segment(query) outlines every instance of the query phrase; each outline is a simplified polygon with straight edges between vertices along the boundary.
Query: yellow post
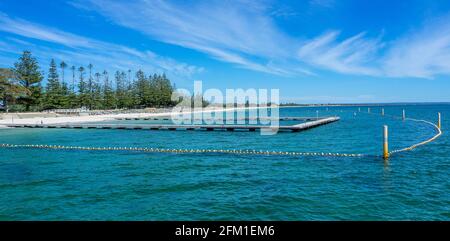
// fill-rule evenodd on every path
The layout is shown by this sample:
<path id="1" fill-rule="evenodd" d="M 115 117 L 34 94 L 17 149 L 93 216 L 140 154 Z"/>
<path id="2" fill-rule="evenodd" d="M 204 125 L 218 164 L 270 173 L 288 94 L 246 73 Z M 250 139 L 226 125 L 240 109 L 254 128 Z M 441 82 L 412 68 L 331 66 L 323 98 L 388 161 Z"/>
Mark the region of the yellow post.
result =
<path id="1" fill-rule="evenodd" d="M 404 109 L 403 108 L 402 115 L 402 119 L 405 120 L 406 118 L 406 114 Z"/>
<path id="2" fill-rule="evenodd" d="M 384 108 L 382 108 L 381 111 L 381 115 L 384 116 Z"/>
<path id="3" fill-rule="evenodd" d="M 383 127 L 383 157 L 384 159 L 388 159 L 389 158 L 388 141 L 388 127 L 389 126 L 385 125 Z"/>
<path id="4" fill-rule="evenodd" d="M 441 128 L 441 114 L 442 113 L 438 112 L 438 125 L 437 125 L 440 130 Z"/>

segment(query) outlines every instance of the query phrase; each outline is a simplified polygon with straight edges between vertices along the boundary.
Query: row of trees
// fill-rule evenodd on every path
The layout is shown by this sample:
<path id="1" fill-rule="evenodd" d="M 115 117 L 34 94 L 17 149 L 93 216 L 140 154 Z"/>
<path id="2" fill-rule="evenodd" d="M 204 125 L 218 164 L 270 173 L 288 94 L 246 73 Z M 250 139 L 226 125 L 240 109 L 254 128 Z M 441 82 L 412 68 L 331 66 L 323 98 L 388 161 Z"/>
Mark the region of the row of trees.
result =
<path id="1" fill-rule="evenodd" d="M 71 78 L 66 80 L 66 73 L 68 65 L 63 61 L 58 64 L 53 60 L 51 60 L 47 76 L 47 82 L 44 87 L 41 82 L 44 78 L 37 61 L 28 50 L 24 52 L 12 69 L 0 68 L 0 102 L 4 109 L 23 110 L 28 111 L 32 110 L 36 111 L 52 109 L 69 108 L 110 109 L 157 107 L 167 107 L 176 104 L 170 99 L 175 88 L 165 74 L 161 75 L 154 74 L 148 76 L 141 70 L 137 71 L 132 78 L 131 71 L 116 71 L 112 80 L 106 70 L 102 72 L 94 72 L 94 67 L 91 63 L 86 68 L 71 66 Z"/>

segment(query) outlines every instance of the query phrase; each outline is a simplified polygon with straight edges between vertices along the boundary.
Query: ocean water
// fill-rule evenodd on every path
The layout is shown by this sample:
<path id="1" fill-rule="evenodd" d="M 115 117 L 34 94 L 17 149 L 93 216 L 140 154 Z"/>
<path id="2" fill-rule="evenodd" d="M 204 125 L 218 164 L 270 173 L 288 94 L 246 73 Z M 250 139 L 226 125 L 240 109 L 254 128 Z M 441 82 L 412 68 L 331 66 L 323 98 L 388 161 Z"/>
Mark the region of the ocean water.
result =
<path id="1" fill-rule="evenodd" d="M 380 107 L 370 106 L 372 114 L 363 113 L 368 108 L 347 107 L 287 108 L 280 109 L 280 116 L 315 116 L 318 109 L 320 116 L 341 116 L 340 121 L 301 132 L 262 136 L 259 132 L 110 130 L 33 129 L 0 129 L 0 143 L 21 144 L 48 144 L 86 146 L 119 146 L 202 149 L 247 149 L 281 151 L 359 153 L 369 155 L 362 157 L 266 156 L 262 155 L 148 153 L 118 151 L 112 152 L 98 151 L 26 149 L 0 148 L 0 220 L 450 220 L 450 138 L 447 133 L 450 125 L 450 105 L 426 105 L 386 106 L 386 114 L 401 116 L 401 110 L 405 109 L 408 117 L 436 122 L 438 112 L 442 113 L 443 135 L 433 142 L 412 151 L 399 153 L 393 156 L 386 162 L 379 156 L 382 152 L 382 126 L 386 124 L 389 128 L 390 149 L 403 148 L 427 139 L 437 134 L 433 127 L 424 123 L 379 116 Z"/>

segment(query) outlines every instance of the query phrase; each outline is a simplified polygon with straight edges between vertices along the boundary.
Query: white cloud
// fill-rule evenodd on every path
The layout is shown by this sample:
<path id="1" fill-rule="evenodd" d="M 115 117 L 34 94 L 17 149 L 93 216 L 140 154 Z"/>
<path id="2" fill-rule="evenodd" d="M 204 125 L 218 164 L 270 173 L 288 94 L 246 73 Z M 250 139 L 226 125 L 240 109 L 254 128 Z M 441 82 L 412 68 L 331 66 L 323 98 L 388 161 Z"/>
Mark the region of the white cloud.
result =
<path id="1" fill-rule="evenodd" d="M 305 41 L 303 45 L 298 52 L 299 58 L 306 63 L 324 69 L 346 74 L 353 74 L 382 77 L 409 78 L 407 77 L 422 78 L 433 78 L 437 75 L 450 75 L 450 16 L 439 19 L 435 19 L 427 22 L 422 26 L 414 31 L 409 32 L 390 42 L 381 41 L 381 37 L 377 38 L 369 38 L 365 37 L 365 33 L 360 33 L 351 37 L 338 41 L 339 31 L 331 31 L 311 40 Z"/>
<path id="2" fill-rule="evenodd" d="M 89 0 L 83 2 L 84 8 L 90 5 L 92 10 L 98 11 L 120 25 L 137 30 L 160 41 L 196 50 L 207 54 L 216 59 L 234 64 L 240 67 L 278 75 L 287 75 L 299 73 L 295 68 L 285 67 L 282 60 L 292 58 L 291 48 L 297 43 L 276 28 L 263 2 L 243 1 L 230 2 L 226 1 L 203 1 L 173 4 L 169 1 L 153 0 L 155 1 L 134 0 L 125 2 L 121 1 Z"/>
<path id="3" fill-rule="evenodd" d="M 444 18 L 428 22 L 421 30 L 410 34 L 392 43 L 390 48 L 383 60 L 384 62 L 383 70 L 387 76 L 396 77 L 409 77 L 432 78 L 436 75 L 450 75 L 450 17 Z"/>
<path id="4" fill-rule="evenodd" d="M 371 39 L 364 39 L 364 33 L 361 33 L 346 39 L 340 42 L 336 40 L 339 34 L 337 31 L 331 31 L 311 40 L 305 42 L 298 52 L 299 58 L 303 61 L 310 64 L 330 70 L 348 74 L 376 75 L 378 71 L 374 66 L 375 58 L 378 51 L 382 48 L 383 44 L 377 40 Z"/>
<path id="5" fill-rule="evenodd" d="M 259 1 L 241 0 L 232 2 L 215 0 L 207 1 L 192 1 L 134 0 L 127 1 L 109 0 L 73 0 L 72 5 L 81 9 L 95 11 L 105 16 L 114 23 L 140 32 L 158 41 L 199 51 L 215 59 L 233 64 L 239 67 L 282 76 L 309 75 L 317 75 L 316 70 L 326 70 L 345 74 L 384 77 L 402 77 L 432 78 L 437 75 L 450 75 L 450 18 L 427 22 L 421 27 L 388 42 L 381 37 L 369 37 L 365 31 L 351 33 L 335 30 L 329 30 L 320 35 L 305 39 L 292 36 L 277 25 L 274 17 L 287 10 L 273 8 L 270 1 Z M 108 65 L 111 59 L 117 59 L 117 63 L 132 65 L 150 65 L 155 68 L 182 73 L 195 73 L 203 69 L 163 57 L 148 51 L 144 52 L 123 46 L 90 39 L 58 30 L 36 25 L 19 19 L 12 19 L 0 14 L 0 30 L 20 35 L 29 38 L 34 38 L 66 46 L 70 50 L 64 51 L 60 50 L 61 55 L 82 55 L 91 56 Z M 310 4 L 328 7 L 333 5 L 335 1 L 323 0 L 310 0 Z"/>
<path id="6" fill-rule="evenodd" d="M 51 58 L 62 60 L 75 65 L 84 65 L 92 63 L 101 68 L 110 69 L 112 59 L 121 70 L 134 69 L 134 70 L 141 69 L 153 72 L 162 72 L 167 71 L 173 74 L 183 76 L 189 76 L 196 73 L 201 72 L 203 68 L 178 62 L 170 58 L 157 55 L 156 53 L 149 51 L 141 51 L 121 45 L 106 42 L 84 37 L 56 29 L 32 23 L 22 19 L 13 19 L 4 14 L 0 13 L 0 31 L 6 32 L 24 38 L 37 40 L 46 42 L 48 44 L 33 44 L 28 41 L 12 37 L 7 38 L 8 42 L 3 42 L 0 46 L 0 51 L 7 52 L 14 52 L 17 54 L 24 49 L 31 50 L 38 56 L 47 61 Z"/>

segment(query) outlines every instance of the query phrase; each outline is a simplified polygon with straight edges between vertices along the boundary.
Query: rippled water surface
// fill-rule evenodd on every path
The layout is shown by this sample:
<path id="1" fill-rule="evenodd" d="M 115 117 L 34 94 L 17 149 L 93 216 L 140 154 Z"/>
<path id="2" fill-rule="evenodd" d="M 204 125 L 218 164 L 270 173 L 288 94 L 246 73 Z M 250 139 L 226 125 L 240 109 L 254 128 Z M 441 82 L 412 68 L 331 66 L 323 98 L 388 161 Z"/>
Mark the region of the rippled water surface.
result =
<path id="1" fill-rule="evenodd" d="M 284 108 L 279 111 L 282 116 L 315 116 L 318 109 L 320 115 L 341 116 L 341 121 L 298 133 L 282 133 L 271 136 L 261 136 L 258 132 L 113 130 L 25 129 L 0 129 L 0 143 L 25 144 L 49 144 L 87 146 L 119 146 L 204 149 L 245 149 L 287 151 L 361 153 L 370 155 L 359 158 L 333 157 L 301 157 L 221 154 L 184 154 L 83 151 L 70 150 L 16 149 L 0 148 L 0 220 L 7 220 L 249 220 L 435 220 L 450 220 L 450 139 L 447 133 L 450 121 L 450 105 L 385 106 L 386 113 L 400 116 L 403 107 L 409 117 L 436 122 L 438 112 L 442 112 L 443 130 L 444 134 L 435 141 L 412 151 L 392 156 L 387 164 L 379 157 L 381 153 L 382 125 L 389 125 L 391 149 L 403 148 L 432 137 L 436 132 L 433 126 L 423 123 L 379 116 L 380 107 L 371 107 L 372 114 L 359 113 L 357 107 L 301 108 Z M 368 107 L 361 107 L 361 112 L 366 112 Z"/>

